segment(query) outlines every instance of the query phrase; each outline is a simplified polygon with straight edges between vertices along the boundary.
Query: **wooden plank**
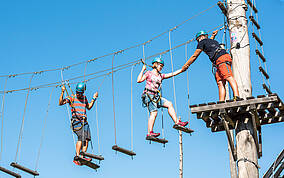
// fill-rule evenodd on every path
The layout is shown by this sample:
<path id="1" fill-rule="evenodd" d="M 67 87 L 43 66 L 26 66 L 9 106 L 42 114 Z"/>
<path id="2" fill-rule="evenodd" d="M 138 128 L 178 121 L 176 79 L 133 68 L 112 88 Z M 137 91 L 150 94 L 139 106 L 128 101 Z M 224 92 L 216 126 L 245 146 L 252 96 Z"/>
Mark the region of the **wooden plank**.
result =
<path id="1" fill-rule="evenodd" d="M 249 18 L 254 25 L 255 25 L 257 29 L 260 29 L 260 26 L 254 18 L 253 16 L 249 16 Z"/>
<path id="2" fill-rule="evenodd" d="M 18 174 L 5 168 L 0 166 L 0 171 L 1 171 L 12 176 L 17 178 L 21 178 L 21 175 Z"/>
<path id="3" fill-rule="evenodd" d="M 113 145 L 115 146 L 112 146 L 112 149 L 119 152 L 126 154 L 130 156 L 135 156 L 136 154 L 135 152 L 128 150 L 117 146 L 117 145 Z"/>
<path id="4" fill-rule="evenodd" d="M 250 0 L 247 0 L 247 2 L 251 8 L 252 8 L 255 13 L 258 13 L 258 10 L 256 8 Z"/>
<path id="5" fill-rule="evenodd" d="M 266 71 L 260 66 L 259 69 L 259 70 L 265 77 L 267 81 L 269 78 L 270 78 Z"/>
<path id="6" fill-rule="evenodd" d="M 186 127 L 183 127 L 177 124 L 174 124 L 173 128 L 177 130 L 184 131 L 182 132 L 191 133 L 195 131 L 191 129 Z"/>
<path id="7" fill-rule="evenodd" d="M 223 117 L 228 123 L 234 127 L 235 125 L 231 118 L 230 118 L 226 112 L 226 110 L 225 109 L 221 109 L 220 112 L 221 117 Z"/>
<path id="8" fill-rule="evenodd" d="M 100 166 L 90 161 L 88 161 L 78 156 L 77 155 L 74 159 L 77 161 L 78 161 L 83 165 L 87 166 L 95 170 L 99 168 L 100 168 Z"/>
<path id="9" fill-rule="evenodd" d="M 20 165 L 14 162 L 13 162 L 9 165 L 13 167 L 21 170 L 34 176 L 39 176 L 39 173 L 36 171 L 34 171 L 30 169 Z"/>
<path id="10" fill-rule="evenodd" d="M 153 141 L 159 143 L 165 144 L 168 143 L 168 140 L 164 139 L 157 138 L 152 136 L 148 136 L 147 135 L 146 140 Z"/>
<path id="11" fill-rule="evenodd" d="M 258 49 L 255 50 L 255 51 L 257 55 L 261 58 L 263 62 L 266 62 L 266 58 L 262 55 Z"/>
<path id="12" fill-rule="evenodd" d="M 200 112 L 206 112 L 214 110 L 224 109 L 234 107 L 241 107 L 246 106 L 252 104 L 260 104 L 273 102 L 277 102 L 278 100 L 277 96 L 270 96 L 262 98 L 258 98 L 247 100 L 237 101 L 229 103 L 222 103 L 214 105 L 199 106 L 197 107 L 192 108 L 191 111 L 194 114 Z"/>
<path id="13" fill-rule="evenodd" d="M 263 43 L 259 37 L 254 33 L 252 33 L 252 35 L 259 44 L 261 47 L 263 44 Z"/>
<path id="14" fill-rule="evenodd" d="M 259 149 L 259 144 L 257 136 L 257 128 L 256 121 L 257 119 L 259 123 L 259 121 L 258 116 L 254 108 L 255 108 L 255 105 L 252 105 L 250 114 L 251 114 L 253 129 L 253 136 L 257 150 L 258 158 L 260 158 Z"/>
<path id="15" fill-rule="evenodd" d="M 225 116 L 222 116 L 222 120 L 226 133 L 230 148 L 232 152 L 232 155 L 234 159 L 234 161 L 237 161 L 237 156 L 236 149 L 235 149 L 233 141 L 230 133 L 229 130 L 228 124 L 224 117 Z"/>
<path id="16" fill-rule="evenodd" d="M 96 159 L 102 161 L 100 160 L 104 160 L 104 157 L 100 156 L 101 155 L 96 155 L 84 152 L 80 152 L 80 155 L 87 156 L 87 157 Z"/>
<path id="17" fill-rule="evenodd" d="M 268 88 L 266 84 L 262 84 L 263 88 L 264 89 L 265 89 L 267 93 L 272 94 L 271 89 L 270 91 L 269 86 Z"/>

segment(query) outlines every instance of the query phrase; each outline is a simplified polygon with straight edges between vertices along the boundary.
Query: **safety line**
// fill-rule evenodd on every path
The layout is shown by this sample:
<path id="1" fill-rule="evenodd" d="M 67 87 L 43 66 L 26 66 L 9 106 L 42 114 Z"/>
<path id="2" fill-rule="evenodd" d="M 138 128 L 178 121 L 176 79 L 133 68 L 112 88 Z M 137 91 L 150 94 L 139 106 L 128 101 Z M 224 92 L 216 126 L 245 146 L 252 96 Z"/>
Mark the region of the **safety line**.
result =
<path id="1" fill-rule="evenodd" d="M 3 133 L 4 125 L 3 127 L 4 123 L 4 110 L 5 98 L 5 94 L 4 92 L 2 99 L 1 115 L 1 145 L 0 158 L 0 162 L 2 158 L 3 144 Z M 4 91 L 6 90 L 7 82 L 9 77 L 7 77 L 5 81 L 4 87 Z"/>
<path id="2" fill-rule="evenodd" d="M 113 109 L 114 123 L 114 129 L 115 141 L 115 145 L 117 145 L 116 131 L 116 127 L 115 112 L 115 107 L 114 92 L 114 83 L 113 70 L 113 66 L 115 54 L 114 53 L 112 60 L 112 91 L 113 105 Z"/>
<path id="3" fill-rule="evenodd" d="M 158 35 L 157 35 L 150 39 L 145 42 L 137 44 L 121 50 L 103 55 L 99 57 L 94 58 L 89 60 L 80 62 L 78 63 L 72 64 L 68 66 L 65 66 L 64 69 L 66 68 L 70 68 L 76 66 L 86 63 L 88 63 L 99 59 L 102 58 L 126 51 L 140 46 L 151 42 L 152 41 L 162 36 L 168 32 L 173 30 L 176 29 L 184 24 L 189 21 L 203 14 L 211 9 L 217 5 L 215 3 L 214 5 L 208 8 L 201 12 L 196 14 L 179 24 L 174 27 L 167 30 L 168 31 L 163 32 Z M 26 75 L 36 73 L 34 72 L 25 72 L 27 73 L 22 73 L 6 75 L 0 75 L 0 77 L 4 77 L 11 76 L 11 75 L 14 77 L 22 75 Z M 38 71 L 39 72 L 41 73 L 46 72 L 62 70 L 62 68 L 53 68 L 55 69 L 50 69 Z"/>
<path id="4" fill-rule="evenodd" d="M 46 114 L 43 120 L 44 122 L 43 126 L 41 139 L 39 148 L 37 157 L 36 162 L 35 171 L 37 171 L 39 164 L 39 162 L 40 154 L 43 142 L 45 131 L 47 119 L 49 111 L 51 101 L 53 92 L 55 88 L 52 88 L 52 91 L 50 93 L 49 100 L 46 112 Z"/>

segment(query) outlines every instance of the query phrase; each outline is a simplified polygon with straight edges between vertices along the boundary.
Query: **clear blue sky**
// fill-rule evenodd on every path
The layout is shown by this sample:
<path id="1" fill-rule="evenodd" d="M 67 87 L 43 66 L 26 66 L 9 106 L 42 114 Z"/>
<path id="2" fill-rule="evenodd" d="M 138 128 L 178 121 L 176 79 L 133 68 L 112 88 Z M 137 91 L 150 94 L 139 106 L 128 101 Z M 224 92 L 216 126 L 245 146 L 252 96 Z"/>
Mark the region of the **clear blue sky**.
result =
<path id="1" fill-rule="evenodd" d="M 217 1 L 208 0 L 196 1 L 180 0 L 176 1 L 164 0 L 117 1 L 113 0 L 98 1 L 50 0 L 7 1 L 3 0 L 0 4 L 0 57 L 1 61 L 0 75 L 28 72 L 56 68 L 84 61 L 140 43 L 144 42 L 217 3 Z M 114 137 L 111 86 L 111 77 L 107 77 L 99 91 L 98 110 L 101 151 L 106 160 L 101 163 L 101 168 L 96 172 L 86 167 L 78 167 L 73 164 L 74 148 L 67 113 L 65 106 L 58 107 L 58 99 L 61 91 L 59 87 L 54 89 L 45 132 L 38 170 L 41 178 L 84 177 L 123 178 L 146 178 L 162 177 L 169 178 L 178 177 L 179 156 L 178 133 L 172 128 L 173 124 L 165 110 L 164 115 L 165 134 L 169 142 L 165 148 L 158 144 L 149 144 L 145 140 L 147 125 L 147 112 L 141 105 L 140 96 L 145 84 L 137 84 L 135 80 L 142 66 L 138 65 L 134 67 L 133 76 L 134 150 L 137 154 L 133 160 L 127 156 L 114 152 L 111 148 L 114 143 Z M 222 132 L 212 134 L 202 121 L 196 119 L 196 115 L 190 115 L 191 128 L 195 130 L 192 136 L 184 135 L 184 178 L 201 178 L 208 177 L 217 178 L 230 176 L 226 134 Z M 283 17 L 284 4 L 282 0 L 263 1 L 257 0 L 263 41 L 272 90 L 284 100 L 283 79 L 281 74 L 284 65 L 283 56 L 283 30 L 284 26 Z M 43 125 L 50 92 L 53 88 L 45 88 L 30 92 L 25 120 L 21 150 L 19 156 L 18 163 L 34 169 Z M 4 119 L 3 150 L 0 165 L 9 169 L 10 162 L 14 161 L 20 127 L 24 109 L 25 99 L 27 91 L 8 93 L 5 98 Z M 130 149 L 131 138 L 130 111 L 130 67 L 122 71 L 115 73 L 115 96 L 118 146 Z M 190 104 L 196 104 L 218 100 L 217 89 L 211 70 L 211 65 L 206 55 L 202 54 L 189 71 L 190 93 Z M 202 29 L 208 30 L 223 24 L 223 16 L 217 6 L 204 14 L 186 23 L 172 33 L 172 45 L 174 46 L 193 38 L 196 32 Z M 262 126 L 263 142 L 263 157 L 259 160 L 261 176 L 266 171 L 272 162 L 284 147 L 283 134 L 283 123 Z M 175 78 L 176 82 L 178 115 L 184 120 L 188 119 L 188 111 L 186 81 L 186 72 Z M 256 56 L 252 52 L 251 61 L 253 96 L 264 94 L 261 85 L 262 79 L 258 72 Z M 168 49 L 168 33 L 145 46 L 146 57 Z M 138 47 L 120 54 L 115 58 L 115 65 L 128 63 L 142 57 L 142 48 Z M 60 81 L 60 71 L 43 73 L 35 76 L 32 82 L 32 86 Z M 112 56 L 88 64 L 86 72 L 88 74 L 111 67 Z M 28 87 L 30 74 L 9 79 L 7 83 L 8 90 Z M 95 154 L 98 152 L 95 112 L 95 107 L 87 114 L 91 127 Z M 179 69 L 185 61 L 185 47 L 173 51 L 174 68 Z M 64 71 L 64 79 L 83 75 L 85 66 L 81 65 Z M 90 99 L 101 83 L 102 77 L 88 82 L 86 95 Z M 173 102 L 173 90 L 172 79 L 163 82 L 165 97 Z M 163 72 L 171 72 L 170 57 L 168 53 L 163 56 L 166 62 Z M 161 113 L 159 113 L 154 130 L 161 132 Z M 192 54 L 196 46 L 196 41 L 188 45 L 188 55 Z M 5 78 L 0 78 L 0 91 L 4 89 Z M 218 33 L 217 40 L 222 40 L 222 33 Z M 31 176 L 21 172 L 24 178 Z M 0 173 L 0 177 L 6 177 L 4 173 Z"/>

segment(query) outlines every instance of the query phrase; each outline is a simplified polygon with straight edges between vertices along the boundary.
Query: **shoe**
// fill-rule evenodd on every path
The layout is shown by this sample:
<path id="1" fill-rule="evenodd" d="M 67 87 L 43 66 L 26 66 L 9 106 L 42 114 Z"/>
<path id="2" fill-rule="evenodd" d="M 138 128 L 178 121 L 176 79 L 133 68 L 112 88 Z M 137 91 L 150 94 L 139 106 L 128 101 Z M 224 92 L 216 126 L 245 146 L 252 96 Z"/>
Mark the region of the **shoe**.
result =
<path id="1" fill-rule="evenodd" d="M 73 161 L 76 165 L 81 166 L 82 165 L 78 160 L 77 156 L 75 156 Z"/>
<path id="2" fill-rule="evenodd" d="M 152 131 L 151 130 L 149 134 L 146 135 L 148 136 L 157 137 L 161 134 L 159 133 L 155 133 Z"/>
<path id="3" fill-rule="evenodd" d="M 243 100 L 238 96 L 234 96 L 233 99 L 234 101 L 238 101 Z"/>
<path id="4" fill-rule="evenodd" d="M 187 125 L 188 125 L 188 121 L 184 122 L 183 123 L 180 119 L 177 124 L 178 125 L 184 127 Z"/>
<path id="5" fill-rule="evenodd" d="M 92 161 L 92 158 L 83 157 L 84 160 L 88 161 Z"/>

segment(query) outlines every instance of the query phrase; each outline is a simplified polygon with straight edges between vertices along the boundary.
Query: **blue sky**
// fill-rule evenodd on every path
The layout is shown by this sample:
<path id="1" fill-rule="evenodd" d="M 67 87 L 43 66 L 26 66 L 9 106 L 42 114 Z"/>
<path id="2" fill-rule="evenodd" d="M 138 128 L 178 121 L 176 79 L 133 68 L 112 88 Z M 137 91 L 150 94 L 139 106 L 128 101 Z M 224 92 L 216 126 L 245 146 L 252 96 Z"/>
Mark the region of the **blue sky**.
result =
<path id="1" fill-rule="evenodd" d="M 176 1 L 165 0 L 121 1 L 108 0 L 102 1 L 46 0 L 38 1 L 34 0 L 22 1 L 1 1 L 0 10 L 0 54 L 1 64 L 0 75 L 12 74 L 58 68 L 90 59 L 120 50 L 136 44 L 145 42 L 155 36 L 171 28 L 217 3 L 211 0 L 195 1 L 180 0 Z M 133 75 L 134 151 L 138 154 L 133 159 L 121 154 L 116 154 L 111 148 L 114 143 L 114 136 L 111 89 L 111 77 L 93 79 L 88 82 L 86 94 L 89 100 L 102 83 L 99 93 L 98 106 L 100 149 L 105 159 L 101 164 L 101 168 L 96 172 L 86 167 L 78 167 L 73 164 L 74 148 L 67 112 L 65 106 L 58 107 L 58 101 L 61 90 L 56 87 L 53 92 L 50 109 L 48 114 L 38 170 L 41 178 L 84 177 L 122 178 L 162 177 L 171 178 L 178 176 L 178 158 L 179 152 L 177 131 L 171 128 L 173 124 L 165 110 L 164 115 L 165 135 L 169 142 L 165 148 L 158 144 L 149 144 L 145 140 L 147 125 L 147 112 L 141 105 L 140 96 L 145 84 L 137 84 L 135 80 L 142 67 L 140 64 L 133 67 Z M 211 177 L 216 178 L 230 176 L 226 136 L 224 132 L 216 133 L 211 133 L 202 121 L 196 119 L 196 115 L 190 115 L 191 128 L 195 130 L 192 136 L 184 135 L 184 177 Z M 284 39 L 282 33 L 284 26 L 283 17 L 284 4 L 282 0 L 258 1 L 256 3 L 259 13 L 259 21 L 262 27 L 261 31 L 272 90 L 277 93 L 283 100 L 284 92 L 281 72 L 284 64 L 282 50 L 282 44 Z M 30 92 L 25 119 L 22 143 L 18 163 L 34 169 L 47 107 L 49 98 L 52 88 L 44 88 Z M 8 169 L 10 162 L 14 161 L 27 90 L 10 93 L 5 95 L 4 116 L 3 149 L 0 165 Z M 115 101 L 117 132 L 117 141 L 119 146 L 130 149 L 131 145 L 130 103 L 131 67 L 114 74 Z M 206 55 L 202 54 L 196 62 L 189 68 L 190 104 L 197 104 L 218 100 L 217 89 L 211 70 L 211 65 Z M 223 15 L 216 6 L 205 13 L 189 21 L 171 33 L 172 47 L 193 38 L 196 32 L 202 29 L 208 30 L 223 24 Z M 283 123 L 262 126 L 263 144 L 263 157 L 259 160 L 261 176 L 266 171 L 272 162 L 284 147 L 283 136 Z M 177 111 L 183 120 L 188 120 L 188 109 L 186 72 L 175 78 L 177 95 Z M 142 58 L 143 54 L 141 46 L 116 55 L 114 65 L 121 65 Z M 167 33 L 144 47 L 146 57 L 168 49 L 169 45 Z M 251 59 L 251 65 L 253 92 L 254 96 L 264 94 L 261 85 L 262 79 L 258 72 L 257 58 L 252 52 Z M 53 71 L 35 75 L 31 84 L 32 86 L 61 81 L 60 71 Z M 111 67 L 112 55 L 87 64 L 86 70 L 87 74 L 106 69 Z M 23 75 L 7 80 L 7 90 L 27 88 L 31 75 Z M 96 122 L 96 107 L 87 113 L 91 128 L 94 148 L 94 152 L 98 153 Z M 174 68 L 179 69 L 186 60 L 185 55 L 185 46 L 173 51 Z M 63 76 L 67 79 L 84 74 L 85 65 L 79 65 L 64 71 Z M 168 79 L 163 82 L 165 97 L 174 102 L 172 80 Z M 165 60 L 165 66 L 162 72 L 171 72 L 170 55 L 167 53 L 162 56 Z M 159 113 L 154 129 L 161 133 L 161 113 Z M 188 56 L 196 49 L 196 41 L 187 45 Z M 0 82 L 0 91 L 4 89 L 5 78 L 1 77 Z M 218 33 L 216 40 L 222 41 L 222 33 Z M 19 172 L 25 177 L 32 177 L 24 173 Z M 252 45 L 253 52 L 255 46 L 251 38 Z M 6 177 L 4 173 L 0 173 L 0 177 Z"/>

